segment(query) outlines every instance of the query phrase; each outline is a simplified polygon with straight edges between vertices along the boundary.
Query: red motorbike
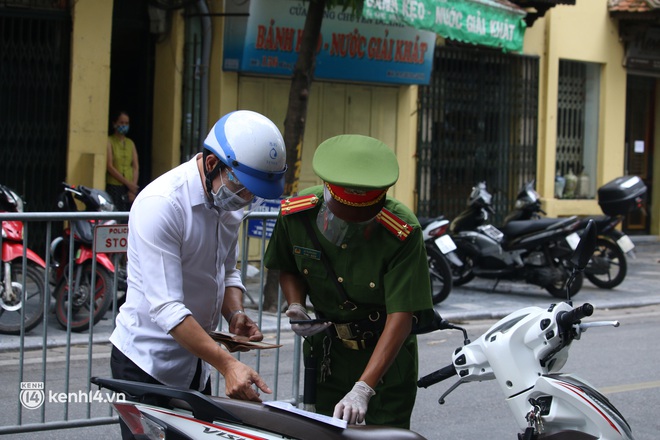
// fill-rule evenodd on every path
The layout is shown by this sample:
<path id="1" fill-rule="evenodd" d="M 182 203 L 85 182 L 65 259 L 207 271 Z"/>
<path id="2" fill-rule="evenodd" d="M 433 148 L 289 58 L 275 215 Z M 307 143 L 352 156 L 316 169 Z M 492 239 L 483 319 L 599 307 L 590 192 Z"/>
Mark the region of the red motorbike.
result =
<path id="1" fill-rule="evenodd" d="M 24 323 L 24 331 L 28 332 L 34 328 L 42 321 L 46 294 L 45 281 L 45 275 L 46 263 L 35 252 L 23 246 L 23 222 L 16 220 L 2 221 L 2 269 L 0 273 L 0 334 L 20 335 L 21 329 L 21 324 Z M 0 185 L 0 212 L 23 212 L 23 199 L 5 185 Z"/>
<path id="2" fill-rule="evenodd" d="M 90 317 L 94 325 L 104 316 L 113 300 L 113 282 L 115 266 L 105 253 L 93 253 L 94 227 L 98 224 L 107 224 L 107 221 L 89 220 L 72 220 L 61 236 L 53 240 L 50 251 L 52 263 L 51 281 L 55 286 L 53 294 L 55 298 L 55 315 L 61 326 L 65 328 L 70 325 L 72 331 L 80 332 L 90 328 Z M 83 186 L 73 186 L 63 183 L 63 192 L 58 196 L 57 209 L 67 212 L 77 212 L 76 199 L 84 205 L 84 211 L 93 212 L 115 211 L 114 206 L 109 195 L 103 191 Z M 73 255 L 72 267 L 68 265 L 70 255 Z M 73 249 L 70 249 L 71 235 L 73 235 Z M 92 270 L 95 255 L 95 271 Z"/>

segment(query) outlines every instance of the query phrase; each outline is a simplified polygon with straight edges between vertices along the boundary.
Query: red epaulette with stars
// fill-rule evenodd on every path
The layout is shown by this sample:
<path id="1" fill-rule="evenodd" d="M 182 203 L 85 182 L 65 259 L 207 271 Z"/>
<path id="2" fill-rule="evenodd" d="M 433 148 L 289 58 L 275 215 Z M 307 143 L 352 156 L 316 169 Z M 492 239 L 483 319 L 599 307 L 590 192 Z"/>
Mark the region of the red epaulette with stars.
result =
<path id="1" fill-rule="evenodd" d="M 316 206 L 320 199 L 315 194 L 309 194 L 311 195 L 300 196 L 283 199 L 281 202 L 281 215 L 284 216 L 295 213 L 307 210 L 312 208 Z"/>
<path id="2" fill-rule="evenodd" d="M 381 224 L 401 241 L 405 240 L 413 230 L 413 227 L 405 222 L 388 210 L 383 208 L 380 212 L 376 217 L 376 220 Z"/>

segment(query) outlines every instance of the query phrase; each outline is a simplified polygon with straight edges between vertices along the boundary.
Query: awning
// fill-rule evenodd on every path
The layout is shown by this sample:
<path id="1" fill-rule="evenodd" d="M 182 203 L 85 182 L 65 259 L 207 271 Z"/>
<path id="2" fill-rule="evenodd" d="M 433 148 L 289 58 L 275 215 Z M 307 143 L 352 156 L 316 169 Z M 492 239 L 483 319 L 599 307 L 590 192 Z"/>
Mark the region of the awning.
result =
<path id="1" fill-rule="evenodd" d="M 526 14 L 525 10 L 505 0 L 364 0 L 363 18 L 383 21 L 387 23 L 401 23 L 418 29 L 431 31 L 443 37 L 465 42 L 499 48 L 508 51 L 521 52 L 526 25 L 524 19 Z"/>

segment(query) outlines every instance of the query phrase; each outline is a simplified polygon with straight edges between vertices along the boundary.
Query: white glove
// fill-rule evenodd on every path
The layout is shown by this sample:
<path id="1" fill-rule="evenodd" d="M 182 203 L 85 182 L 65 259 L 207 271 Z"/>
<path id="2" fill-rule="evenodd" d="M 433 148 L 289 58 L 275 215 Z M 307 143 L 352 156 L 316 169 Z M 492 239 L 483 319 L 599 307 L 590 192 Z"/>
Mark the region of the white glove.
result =
<path id="1" fill-rule="evenodd" d="M 346 421 L 350 424 L 362 423 L 366 414 L 370 398 L 375 395 L 375 391 L 363 381 L 355 382 L 353 389 L 335 406 L 333 417 L 341 419 Z"/>
<path id="2" fill-rule="evenodd" d="M 297 334 L 304 337 L 313 335 L 324 330 L 332 324 L 331 322 L 317 322 L 319 323 L 301 324 L 291 324 L 291 329 Z M 286 312 L 286 316 L 291 320 L 309 320 L 311 319 L 302 305 L 298 303 L 291 303 Z"/>

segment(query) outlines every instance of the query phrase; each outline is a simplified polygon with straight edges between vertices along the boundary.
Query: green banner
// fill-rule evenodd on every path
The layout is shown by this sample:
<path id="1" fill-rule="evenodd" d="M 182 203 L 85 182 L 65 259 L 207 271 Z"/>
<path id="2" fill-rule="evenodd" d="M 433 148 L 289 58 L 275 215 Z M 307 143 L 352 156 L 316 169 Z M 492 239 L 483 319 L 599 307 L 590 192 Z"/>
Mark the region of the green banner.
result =
<path id="1" fill-rule="evenodd" d="M 526 25 L 524 19 L 526 12 L 514 5 L 508 6 L 494 0 L 364 0 L 363 18 L 391 23 L 401 23 L 418 29 L 432 31 L 443 37 L 465 42 L 499 48 L 508 51 L 521 52 Z"/>

